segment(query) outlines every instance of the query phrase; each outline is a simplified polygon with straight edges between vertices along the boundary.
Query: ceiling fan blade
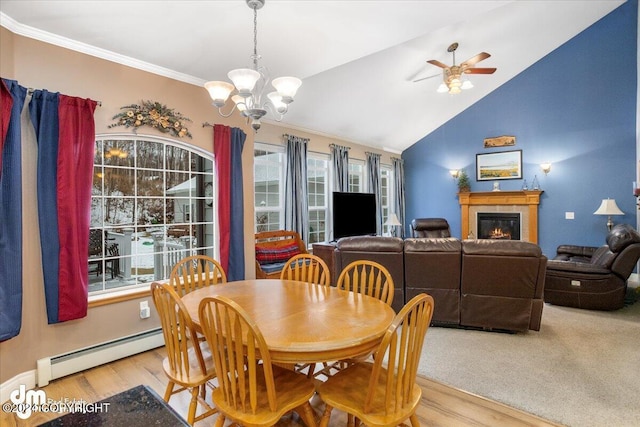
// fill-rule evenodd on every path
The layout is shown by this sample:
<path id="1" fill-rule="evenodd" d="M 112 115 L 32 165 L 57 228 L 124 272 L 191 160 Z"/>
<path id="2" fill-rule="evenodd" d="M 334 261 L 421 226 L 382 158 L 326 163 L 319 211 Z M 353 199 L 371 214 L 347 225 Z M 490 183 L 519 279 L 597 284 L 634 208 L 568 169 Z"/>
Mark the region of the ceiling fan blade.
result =
<path id="1" fill-rule="evenodd" d="M 464 71 L 464 73 L 469 74 L 493 74 L 496 70 L 496 68 L 469 68 Z"/>
<path id="2" fill-rule="evenodd" d="M 448 66 L 441 62 L 436 60 L 428 60 L 427 62 L 433 65 L 443 68 L 448 68 Z"/>
<path id="3" fill-rule="evenodd" d="M 411 82 L 419 82 L 424 80 L 434 78 L 432 77 L 437 77 L 442 75 L 440 72 L 439 74 L 435 74 L 430 76 L 425 77 L 414 80 Z"/>
<path id="4" fill-rule="evenodd" d="M 491 56 L 490 54 L 485 52 L 482 52 L 478 54 L 471 58 L 470 58 L 462 63 L 461 66 L 465 66 L 469 67 L 474 65 L 479 62 L 490 57 Z"/>

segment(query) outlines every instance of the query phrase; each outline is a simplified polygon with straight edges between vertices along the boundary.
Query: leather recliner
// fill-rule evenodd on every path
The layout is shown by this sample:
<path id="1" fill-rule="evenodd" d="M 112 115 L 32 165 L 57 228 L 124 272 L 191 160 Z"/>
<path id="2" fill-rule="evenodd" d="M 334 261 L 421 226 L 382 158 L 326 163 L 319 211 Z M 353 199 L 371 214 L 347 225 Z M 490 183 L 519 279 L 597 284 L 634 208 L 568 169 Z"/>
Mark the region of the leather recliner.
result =
<path id="1" fill-rule="evenodd" d="M 615 310 L 623 307 L 627 286 L 626 282 L 633 270 L 640 257 L 640 234 L 631 226 L 627 224 L 617 224 L 607 235 L 606 244 L 598 248 L 586 246 L 566 245 L 560 245 L 557 250 L 557 254 L 547 265 L 544 301 L 552 304 L 586 309 L 601 310 Z"/>
<path id="2" fill-rule="evenodd" d="M 411 229 L 412 237 L 417 238 L 440 238 L 451 237 L 450 227 L 446 219 L 442 218 L 417 218 L 412 220 L 411 225 Z"/>

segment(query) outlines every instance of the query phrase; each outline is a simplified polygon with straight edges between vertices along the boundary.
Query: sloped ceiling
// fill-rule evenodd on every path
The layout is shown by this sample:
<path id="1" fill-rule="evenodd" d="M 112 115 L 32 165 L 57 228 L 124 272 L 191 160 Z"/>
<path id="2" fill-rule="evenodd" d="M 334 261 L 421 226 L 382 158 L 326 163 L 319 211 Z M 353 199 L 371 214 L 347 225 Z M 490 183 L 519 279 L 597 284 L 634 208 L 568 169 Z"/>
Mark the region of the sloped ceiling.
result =
<path id="1" fill-rule="evenodd" d="M 320 133 L 394 152 L 402 151 L 547 54 L 622 4 L 624 0 L 512 1 L 288 1 L 269 0 L 258 12 L 258 51 L 273 77 L 293 74 L 304 81 L 283 122 L 288 126 Z M 242 0 L 224 1 L 57 1 L 1 0 L 0 5 L 0 24 L 16 33 L 198 85 L 210 80 L 225 80 L 228 70 L 249 66 L 253 45 L 253 13 Z M 469 76 L 475 87 L 458 95 L 440 94 L 434 92 L 442 79 L 438 76 L 415 83 L 416 79 L 439 74 L 440 70 L 425 62 L 433 58 L 450 65 L 453 59 L 446 49 L 453 42 L 458 42 L 457 63 L 485 50 L 492 55 L 479 66 L 499 68 L 495 74 Z M 560 70 L 558 78 L 566 78 L 566 70 Z"/>

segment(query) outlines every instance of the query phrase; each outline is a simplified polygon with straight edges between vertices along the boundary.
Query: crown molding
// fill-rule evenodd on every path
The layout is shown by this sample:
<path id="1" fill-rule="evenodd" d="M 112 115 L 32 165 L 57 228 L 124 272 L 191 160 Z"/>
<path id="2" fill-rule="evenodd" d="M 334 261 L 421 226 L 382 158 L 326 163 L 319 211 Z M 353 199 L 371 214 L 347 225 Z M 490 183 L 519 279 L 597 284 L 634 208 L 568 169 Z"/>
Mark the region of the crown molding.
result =
<path id="1" fill-rule="evenodd" d="M 158 75 L 202 87 L 205 81 L 190 75 L 178 72 L 133 58 L 115 53 L 108 50 L 99 48 L 64 37 L 44 31 L 19 23 L 4 13 L 0 11 L 0 26 L 4 27 L 15 34 L 65 48 L 112 62 Z"/>

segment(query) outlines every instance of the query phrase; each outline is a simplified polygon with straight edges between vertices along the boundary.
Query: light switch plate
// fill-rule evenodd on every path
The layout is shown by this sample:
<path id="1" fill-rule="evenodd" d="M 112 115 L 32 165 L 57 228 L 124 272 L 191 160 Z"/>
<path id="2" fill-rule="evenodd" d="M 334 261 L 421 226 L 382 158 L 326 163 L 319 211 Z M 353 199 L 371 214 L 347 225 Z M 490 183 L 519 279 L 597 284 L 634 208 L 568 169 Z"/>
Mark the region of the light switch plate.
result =
<path id="1" fill-rule="evenodd" d="M 578 280 L 571 280 L 571 286 L 579 287 L 581 286 L 581 282 Z"/>
<path id="2" fill-rule="evenodd" d="M 574 219 L 575 217 L 575 216 L 574 212 L 565 212 L 565 219 Z"/>

